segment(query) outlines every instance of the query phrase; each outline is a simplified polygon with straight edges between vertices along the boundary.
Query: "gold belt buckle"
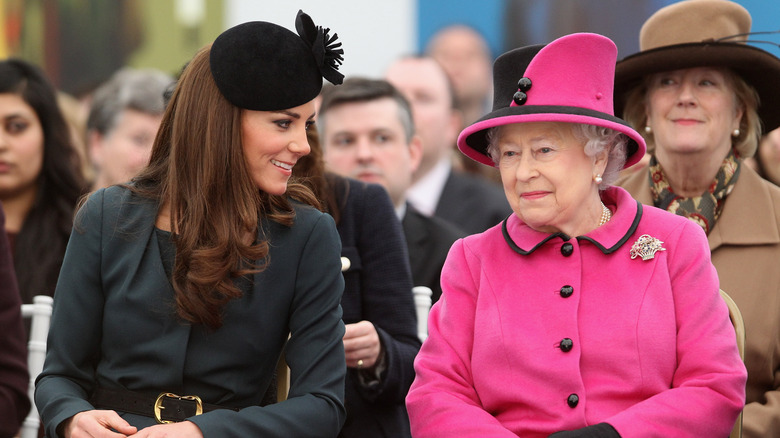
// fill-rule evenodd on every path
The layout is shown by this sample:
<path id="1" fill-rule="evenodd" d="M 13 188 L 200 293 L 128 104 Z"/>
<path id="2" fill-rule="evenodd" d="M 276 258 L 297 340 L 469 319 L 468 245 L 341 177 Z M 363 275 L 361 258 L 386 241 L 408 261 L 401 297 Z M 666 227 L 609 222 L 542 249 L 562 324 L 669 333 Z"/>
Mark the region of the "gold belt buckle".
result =
<path id="1" fill-rule="evenodd" d="M 155 401 L 154 406 L 154 415 L 157 423 L 162 424 L 175 423 L 172 421 L 162 420 L 161 415 L 161 410 L 166 408 L 162 404 L 164 398 L 170 398 L 180 400 L 185 400 L 194 401 L 196 404 L 196 411 L 195 416 L 203 414 L 203 408 L 201 399 L 197 396 L 191 395 L 185 396 L 181 396 L 171 393 L 161 393 Z"/>

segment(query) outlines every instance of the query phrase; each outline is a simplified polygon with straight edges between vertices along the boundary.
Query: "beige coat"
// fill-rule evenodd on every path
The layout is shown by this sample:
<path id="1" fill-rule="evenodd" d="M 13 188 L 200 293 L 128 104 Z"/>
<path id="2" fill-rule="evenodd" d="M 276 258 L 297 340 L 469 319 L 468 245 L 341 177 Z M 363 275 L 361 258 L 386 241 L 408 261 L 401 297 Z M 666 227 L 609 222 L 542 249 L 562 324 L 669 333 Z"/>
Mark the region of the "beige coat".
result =
<path id="1" fill-rule="evenodd" d="M 732 193 L 727 197 L 721 216 L 708 237 L 713 263 L 717 269 L 721 287 L 735 300 L 745 321 L 746 331 L 745 362 L 748 373 L 743 432 L 745 438 L 780 437 L 780 188 L 760 178 L 756 172 L 746 166 L 741 166 L 740 175 Z M 653 205 L 647 169 L 623 178 L 618 184 L 628 190 L 640 203 Z"/>

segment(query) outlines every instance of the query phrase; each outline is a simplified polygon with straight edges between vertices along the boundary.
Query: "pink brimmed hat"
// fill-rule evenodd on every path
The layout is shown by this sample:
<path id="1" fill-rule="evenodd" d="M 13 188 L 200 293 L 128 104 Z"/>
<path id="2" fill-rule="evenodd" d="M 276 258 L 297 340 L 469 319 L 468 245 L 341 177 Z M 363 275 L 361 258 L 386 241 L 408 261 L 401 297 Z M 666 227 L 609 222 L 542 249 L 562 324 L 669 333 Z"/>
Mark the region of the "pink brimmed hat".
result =
<path id="1" fill-rule="evenodd" d="M 601 35 L 589 33 L 576 33 L 559 38 L 546 45 L 529 46 L 512 50 L 498 57 L 493 65 L 494 91 L 493 107 L 491 112 L 463 130 L 458 139 L 458 148 L 467 156 L 483 164 L 494 166 L 493 162 L 487 154 L 487 129 L 514 123 L 539 122 L 563 122 L 595 125 L 612 129 L 629 137 L 625 168 L 637 163 L 645 153 L 646 145 L 641 135 L 620 118 L 613 116 L 613 85 L 617 51 L 615 44 L 608 38 Z"/>

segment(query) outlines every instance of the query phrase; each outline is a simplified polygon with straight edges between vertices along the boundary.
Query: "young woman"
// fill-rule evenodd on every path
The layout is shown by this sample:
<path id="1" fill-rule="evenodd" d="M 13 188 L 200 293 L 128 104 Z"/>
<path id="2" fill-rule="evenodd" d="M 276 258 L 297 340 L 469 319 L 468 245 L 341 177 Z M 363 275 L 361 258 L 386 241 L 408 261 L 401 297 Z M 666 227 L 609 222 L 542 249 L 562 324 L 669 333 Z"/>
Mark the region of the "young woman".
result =
<path id="1" fill-rule="evenodd" d="M 129 185 L 97 190 L 86 202 L 77 215 L 58 287 L 46 362 L 36 388 L 36 400 L 49 436 L 176 437 L 336 436 L 344 420 L 344 330 L 339 303 L 343 289 L 339 239 L 333 220 L 310 205 L 318 204 L 308 189 L 288 182 L 293 165 L 310 151 L 305 135 L 314 118 L 314 103 L 324 76 L 339 83 L 341 79 L 332 60 L 341 58 L 325 32 L 300 11 L 296 22 L 300 36 L 275 24 L 253 21 L 229 29 L 191 59 L 173 93 L 154 144 L 149 166 Z M 276 405 L 260 406 L 283 347 L 291 373 L 289 399 Z"/>

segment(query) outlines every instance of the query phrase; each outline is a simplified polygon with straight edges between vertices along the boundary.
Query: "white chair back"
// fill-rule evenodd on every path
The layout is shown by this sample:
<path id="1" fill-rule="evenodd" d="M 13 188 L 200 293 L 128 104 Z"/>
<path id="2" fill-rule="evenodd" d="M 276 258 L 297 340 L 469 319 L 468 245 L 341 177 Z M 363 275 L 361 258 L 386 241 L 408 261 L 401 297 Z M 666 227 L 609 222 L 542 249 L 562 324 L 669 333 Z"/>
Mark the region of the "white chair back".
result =
<path id="1" fill-rule="evenodd" d="M 413 293 L 417 317 L 418 337 L 423 341 L 428 338 L 428 316 L 432 303 L 432 290 L 426 286 L 415 286 L 413 289 Z"/>
<path id="2" fill-rule="evenodd" d="M 34 401 L 35 380 L 42 370 L 46 352 L 46 344 L 52 311 L 53 299 L 48 296 L 41 295 L 33 297 L 33 304 L 22 304 L 22 315 L 26 318 L 31 318 L 31 326 L 28 347 L 28 368 L 30 376 L 30 380 L 28 392 L 32 405 L 31 411 L 25 419 L 21 429 L 20 438 L 37 438 L 39 434 L 40 420 Z"/>

